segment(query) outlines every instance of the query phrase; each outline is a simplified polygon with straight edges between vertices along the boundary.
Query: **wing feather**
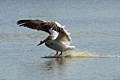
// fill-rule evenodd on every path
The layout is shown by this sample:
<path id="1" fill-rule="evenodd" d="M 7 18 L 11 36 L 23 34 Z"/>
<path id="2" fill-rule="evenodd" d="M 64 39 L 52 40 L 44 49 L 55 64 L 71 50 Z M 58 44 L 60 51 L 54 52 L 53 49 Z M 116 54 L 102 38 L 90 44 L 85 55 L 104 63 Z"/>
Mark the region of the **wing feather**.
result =
<path id="1" fill-rule="evenodd" d="M 52 22 L 48 22 L 40 20 L 21 20 L 17 21 L 17 23 L 20 27 L 21 26 L 33 29 L 40 31 L 38 30 L 44 31 L 50 34 L 51 34 L 49 30 L 50 29 L 54 30 L 58 32 L 63 32 L 63 31 L 62 27 L 59 26 L 55 23 L 57 22 L 50 21 Z"/>
<path id="2" fill-rule="evenodd" d="M 63 43 L 69 45 L 70 45 L 71 41 L 70 33 L 68 33 L 63 27 L 63 32 L 59 32 L 59 34 L 57 38 L 54 40 L 56 40 L 61 43 Z"/>

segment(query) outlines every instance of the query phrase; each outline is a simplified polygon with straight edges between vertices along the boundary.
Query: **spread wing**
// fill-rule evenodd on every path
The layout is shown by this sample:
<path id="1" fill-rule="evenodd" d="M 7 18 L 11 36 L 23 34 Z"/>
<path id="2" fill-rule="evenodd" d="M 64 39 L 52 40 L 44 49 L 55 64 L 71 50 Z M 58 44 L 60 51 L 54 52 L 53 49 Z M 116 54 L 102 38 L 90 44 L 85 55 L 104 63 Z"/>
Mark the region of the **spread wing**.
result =
<path id="1" fill-rule="evenodd" d="M 59 32 L 59 34 L 57 38 L 56 39 L 58 42 L 70 45 L 71 41 L 70 33 L 68 33 L 63 27 L 63 32 Z"/>
<path id="2" fill-rule="evenodd" d="M 38 30 L 44 31 L 50 34 L 51 34 L 50 29 L 58 32 L 63 32 L 63 28 L 59 26 L 56 22 L 48 22 L 40 20 L 21 20 L 17 21 L 17 23 L 20 27 L 21 26 L 29 28 L 34 29 L 40 31 Z"/>

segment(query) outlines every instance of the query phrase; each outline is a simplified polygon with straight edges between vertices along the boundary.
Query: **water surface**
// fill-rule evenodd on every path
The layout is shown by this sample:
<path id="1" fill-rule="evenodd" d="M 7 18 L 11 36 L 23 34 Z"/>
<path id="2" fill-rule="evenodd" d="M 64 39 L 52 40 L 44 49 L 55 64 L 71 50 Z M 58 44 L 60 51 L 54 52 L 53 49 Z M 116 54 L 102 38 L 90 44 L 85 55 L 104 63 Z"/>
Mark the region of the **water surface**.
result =
<path id="1" fill-rule="evenodd" d="M 120 1 L 118 0 L 81 0 L 77 1 L 69 0 L 59 0 L 61 1 L 53 0 L 49 1 L 45 0 L 19 0 L 21 1 L 15 0 L 1 0 L 0 3 L 0 80 L 71 80 L 119 80 L 120 78 L 120 62 L 119 56 L 120 54 L 120 26 L 119 28 L 120 22 L 120 11 L 119 9 L 120 5 Z M 119 58 L 73 58 L 53 59 L 45 59 L 40 57 L 54 53 L 54 51 L 50 49 L 49 49 L 44 45 L 39 46 L 35 46 L 39 43 L 39 41 L 45 39 L 48 34 L 25 28 L 19 27 L 16 24 L 17 20 L 21 19 L 40 19 L 48 21 L 53 20 L 57 21 L 66 26 L 66 28 L 70 33 L 71 31 L 72 42 L 73 40 L 72 45 L 76 46 L 76 48 L 75 52 L 71 52 L 71 54 L 83 55 L 88 56 L 116 56 Z"/>

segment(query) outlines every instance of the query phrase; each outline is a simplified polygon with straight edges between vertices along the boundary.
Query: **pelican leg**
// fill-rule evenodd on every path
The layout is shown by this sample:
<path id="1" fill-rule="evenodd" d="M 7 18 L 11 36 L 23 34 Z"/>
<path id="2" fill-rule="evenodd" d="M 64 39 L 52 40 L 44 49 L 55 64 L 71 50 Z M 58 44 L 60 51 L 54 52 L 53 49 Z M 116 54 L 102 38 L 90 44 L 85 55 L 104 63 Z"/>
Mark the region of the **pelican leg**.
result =
<path id="1" fill-rule="evenodd" d="M 58 55 L 58 51 L 55 52 L 57 53 L 53 56 L 57 56 Z"/>
<path id="2" fill-rule="evenodd" d="M 61 53 L 58 55 L 61 56 L 62 54 L 62 50 Z"/>

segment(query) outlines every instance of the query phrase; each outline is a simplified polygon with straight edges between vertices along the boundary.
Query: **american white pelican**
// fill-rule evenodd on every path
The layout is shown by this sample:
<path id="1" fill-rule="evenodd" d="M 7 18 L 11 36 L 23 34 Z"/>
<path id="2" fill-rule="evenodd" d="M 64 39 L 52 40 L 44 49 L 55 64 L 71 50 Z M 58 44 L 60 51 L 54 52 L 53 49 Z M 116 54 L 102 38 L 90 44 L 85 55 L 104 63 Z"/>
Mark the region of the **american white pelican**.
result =
<path id="1" fill-rule="evenodd" d="M 56 54 L 53 56 L 57 56 L 59 51 L 60 52 L 62 52 L 58 55 L 62 55 L 63 50 L 64 51 L 71 50 L 75 48 L 74 46 L 70 46 L 71 40 L 70 34 L 64 29 L 64 26 L 60 25 L 58 22 L 54 21 L 50 21 L 48 22 L 40 20 L 21 20 L 17 21 L 17 24 L 20 26 L 26 27 L 28 28 L 35 29 L 39 31 L 39 30 L 44 31 L 50 34 L 45 40 L 41 41 L 40 42 L 38 45 L 38 46 L 44 43 L 45 43 L 46 46 L 56 51 Z"/>

